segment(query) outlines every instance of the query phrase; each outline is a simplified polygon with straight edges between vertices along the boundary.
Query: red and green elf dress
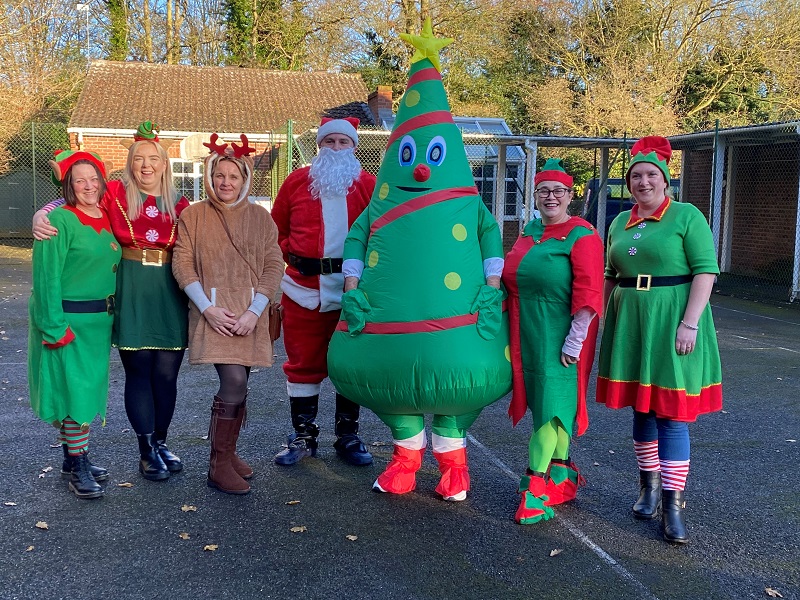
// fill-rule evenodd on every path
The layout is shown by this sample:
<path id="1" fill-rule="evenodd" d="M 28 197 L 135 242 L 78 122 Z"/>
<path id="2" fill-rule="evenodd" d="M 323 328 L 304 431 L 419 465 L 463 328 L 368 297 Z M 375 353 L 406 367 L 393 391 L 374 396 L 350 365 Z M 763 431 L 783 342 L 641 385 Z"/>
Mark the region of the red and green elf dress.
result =
<path id="1" fill-rule="evenodd" d="M 121 256 L 120 247 L 113 235 L 106 214 L 94 219 L 74 207 L 64 206 L 51 212 L 50 221 L 60 234 L 46 241 L 35 241 L 33 248 L 33 288 L 29 303 L 29 338 L 28 377 L 32 410 L 40 419 L 58 426 L 68 416 L 81 425 L 88 424 L 98 415 L 105 419 L 109 380 L 109 361 L 113 315 L 108 312 L 65 312 L 62 301 L 104 300 L 115 292 L 117 267 Z"/>
<path id="2" fill-rule="evenodd" d="M 631 406 L 638 412 L 655 412 L 657 417 L 692 422 L 701 414 L 717 411 L 722 407 L 721 367 L 717 340 L 710 305 L 706 306 L 699 320 L 695 350 L 691 354 L 679 355 L 675 350 L 675 335 L 688 301 L 691 281 L 680 285 L 652 287 L 647 291 L 616 285 L 608 302 L 599 360 L 599 371 L 597 383 L 597 400 L 612 408 Z M 619 215 L 610 226 L 607 243 L 606 279 L 635 278 L 640 275 L 673 276 L 719 273 L 711 230 L 703 214 L 692 204 L 676 202 L 667 198 L 651 217 L 640 218 L 636 207 Z"/>

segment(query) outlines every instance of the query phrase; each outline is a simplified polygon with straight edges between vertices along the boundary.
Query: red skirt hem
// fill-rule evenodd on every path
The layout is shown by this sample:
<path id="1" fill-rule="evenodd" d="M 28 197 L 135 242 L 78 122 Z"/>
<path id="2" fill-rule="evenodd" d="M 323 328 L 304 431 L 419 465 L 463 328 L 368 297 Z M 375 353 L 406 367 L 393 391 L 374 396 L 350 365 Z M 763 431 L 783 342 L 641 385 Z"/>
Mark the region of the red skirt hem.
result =
<path id="1" fill-rule="evenodd" d="M 598 376 L 596 397 L 597 401 L 613 409 L 632 407 L 638 412 L 655 412 L 657 417 L 693 423 L 699 415 L 718 411 L 722 409 L 722 387 L 720 382 L 702 388 L 698 395 L 689 394 L 683 389 L 670 389 L 652 385 L 643 385 L 636 381 L 615 381 Z"/>

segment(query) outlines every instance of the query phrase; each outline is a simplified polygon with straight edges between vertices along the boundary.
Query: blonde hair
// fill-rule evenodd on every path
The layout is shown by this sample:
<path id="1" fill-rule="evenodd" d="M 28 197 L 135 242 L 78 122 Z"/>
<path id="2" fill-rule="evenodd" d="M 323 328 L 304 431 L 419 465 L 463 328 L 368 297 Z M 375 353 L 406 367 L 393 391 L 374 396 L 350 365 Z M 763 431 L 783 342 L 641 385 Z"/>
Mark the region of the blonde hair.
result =
<path id="1" fill-rule="evenodd" d="M 141 215 L 142 207 L 141 192 L 133 175 L 132 167 L 133 157 L 138 149 L 144 144 L 152 144 L 156 148 L 160 159 L 167 165 L 162 174 L 160 185 L 160 195 L 163 206 L 173 222 L 177 220 L 175 206 L 178 200 L 176 189 L 174 185 L 169 157 L 165 149 L 158 143 L 147 140 L 140 140 L 132 144 L 129 148 L 125 168 L 122 179 L 125 187 L 128 207 L 127 211 L 129 219 L 134 220 Z"/>

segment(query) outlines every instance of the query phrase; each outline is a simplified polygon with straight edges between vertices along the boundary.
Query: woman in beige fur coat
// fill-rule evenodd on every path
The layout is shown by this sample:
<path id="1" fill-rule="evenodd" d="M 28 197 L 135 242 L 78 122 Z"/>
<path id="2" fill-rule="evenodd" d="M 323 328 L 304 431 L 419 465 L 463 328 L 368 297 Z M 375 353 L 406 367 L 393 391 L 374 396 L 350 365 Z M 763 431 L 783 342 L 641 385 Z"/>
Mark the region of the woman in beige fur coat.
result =
<path id="1" fill-rule="evenodd" d="M 246 136 L 241 135 L 242 145 L 219 143 L 215 133 L 207 145 L 212 153 L 205 159 L 204 182 L 208 200 L 191 206 L 182 213 L 173 259 L 173 272 L 178 283 L 192 301 L 189 318 L 190 364 L 214 364 L 220 379 L 219 390 L 213 400 L 210 430 L 211 450 L 208 484 L 226 493 L 245 494 L 251 490 L 247 481 L 253 474 L 252 468 L 236 454 L 236 443 L 246 411 L 247 385 L 251 366 L 272 366 L 273 353 L 268 324 L 268 304 L 276 295 L 284 269 L 282 255 L 277 243 L 278 231 L 268 211 L 248 201 L 253 172 L 253 160 L 248 155 L 255 150 L 249 147 Z"/>

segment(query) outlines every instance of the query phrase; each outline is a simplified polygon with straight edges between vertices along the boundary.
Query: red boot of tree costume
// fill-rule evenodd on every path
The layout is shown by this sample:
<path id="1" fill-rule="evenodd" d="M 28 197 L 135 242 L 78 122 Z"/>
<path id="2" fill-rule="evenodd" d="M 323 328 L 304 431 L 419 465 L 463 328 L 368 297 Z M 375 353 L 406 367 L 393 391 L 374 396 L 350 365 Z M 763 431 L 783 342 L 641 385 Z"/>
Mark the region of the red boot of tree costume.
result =
<path id="1" fill-rule="evenodd" d="M 549 477 L 546 483 L 545 494 L 549 497 L 545 504 L 547 506 L 553 506 L 571 501 L 576 497 L 578 486 L 582 487 L 586 485 L 586 481 L 573 461 L 569 459 L 565 460 L 557 459 L 553 459 L 550 464 Z"/>
<path id="2" fill-rule="evenodd" d="M 548 520 L 554 516 L 554 511 L 546 504 L 548 497 L 545 492 L 546 486 L 543 473 L 536 473 L 530 472 L 521 477 L 519 491 L 522 495 L 520 503 L 515 515 L 515 521 L 520 524 L 527 525 L 536 523 L 543 520 Z"/>
<path id="3" fill-rule="evenodd" d="M 425 448 L 414 450 L 395 445 L 392 458 L 386 469 L 376 480 L 373 485 L 373 490 L 397 494 L 403 494 L 413 491 L 416 486 L 416 473 L 421 466 Z"/>
<path id="4" fill-rule="evenodd" d="M 467 464 L 466 448 L 460 448 L 458 449 L 441 453 L 435 452 L 433 453 L 439 464 L 439 469 L 442 475 L 441 479 L 435 490 L 445 501 L 462 501 L 466 499 L 467 492 L 470 488 L 470 481 Z"/>

